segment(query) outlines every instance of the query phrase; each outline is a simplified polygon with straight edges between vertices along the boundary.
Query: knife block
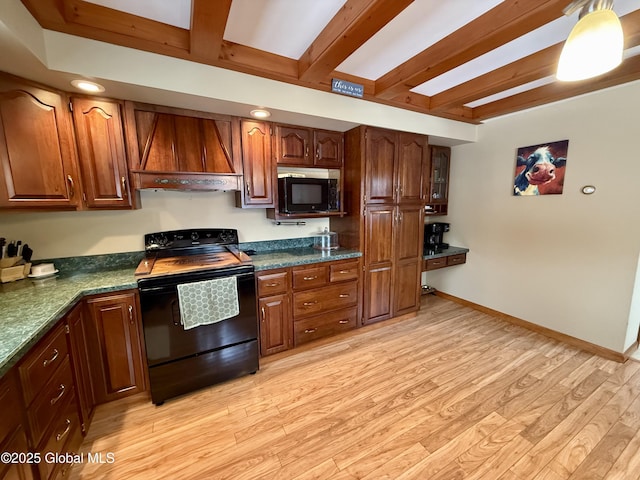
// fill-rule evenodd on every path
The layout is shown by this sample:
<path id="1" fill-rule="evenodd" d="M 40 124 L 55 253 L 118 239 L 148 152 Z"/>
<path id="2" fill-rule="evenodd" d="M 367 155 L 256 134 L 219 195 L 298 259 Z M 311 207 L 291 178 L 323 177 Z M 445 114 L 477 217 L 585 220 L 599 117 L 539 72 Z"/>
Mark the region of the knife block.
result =
<path id="1" fill-rule="evenodd" d="M 31 263 L 25 263 L 27 264 L 14 266 L 4 268 L 0 268 L 0 282 L 5 283 L 22 279 L 27 277 L 30 271 L 31 267 Z"/>
<path id="2" fill-rule="evenodd" d="M 15 266 L 18 262 L 22 260 L 22 256 L 18 256 L 14 257 L 9 257 L 0 259 L 0 269 L 8 268 L 11 267 Z"/>

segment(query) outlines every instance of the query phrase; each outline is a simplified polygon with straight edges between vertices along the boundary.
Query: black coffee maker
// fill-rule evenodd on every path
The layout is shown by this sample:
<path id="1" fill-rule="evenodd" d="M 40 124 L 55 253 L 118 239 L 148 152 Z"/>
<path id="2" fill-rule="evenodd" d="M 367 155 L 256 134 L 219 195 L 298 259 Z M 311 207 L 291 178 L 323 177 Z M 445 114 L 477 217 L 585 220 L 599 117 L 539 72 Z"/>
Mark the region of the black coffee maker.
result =
<path id="1" fill-rule="evenodd" d="M 440 253 L 445 249 L 449 247 L 449 244 L 444 242 L 443 239 L 444 233 L 449 231 L 450 224 L 442 222 L 435 222 L 424 225 L 424 255 L 430 255 Z"/>

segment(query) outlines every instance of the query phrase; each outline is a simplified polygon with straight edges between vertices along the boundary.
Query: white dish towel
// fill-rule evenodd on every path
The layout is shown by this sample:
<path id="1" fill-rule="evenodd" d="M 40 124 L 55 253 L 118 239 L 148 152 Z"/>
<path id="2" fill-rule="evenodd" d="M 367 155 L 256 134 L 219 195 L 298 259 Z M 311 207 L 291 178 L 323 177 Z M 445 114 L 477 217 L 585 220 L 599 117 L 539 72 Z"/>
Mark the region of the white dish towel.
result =
<path id="1" fill-rule="evenodd" d="M 237 278 L 234 276 L 183 284 L 178 285 L 178 297 L 181 316 L 181 322 L 185 330 L 191 329 L 203 325 L 211 324 L 239 315 L 239 307 L 237 285 Z"/>

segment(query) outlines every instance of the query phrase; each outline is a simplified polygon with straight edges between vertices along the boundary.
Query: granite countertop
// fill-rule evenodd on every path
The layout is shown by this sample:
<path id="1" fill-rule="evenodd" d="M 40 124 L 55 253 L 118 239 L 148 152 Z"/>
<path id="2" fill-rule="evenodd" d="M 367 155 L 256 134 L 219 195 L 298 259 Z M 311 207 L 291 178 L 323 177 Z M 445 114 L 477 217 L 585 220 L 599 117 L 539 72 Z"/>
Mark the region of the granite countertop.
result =
<path id="1" fill-rule="evenodd" d="M 469 252 L 469 248 L 451 246 L 449 248 L 443 249 L 441 253 L 437 253 L 423 256 L 423 259 L 426 260 L 455 255 Z"/>
<path id="2" fill-rule="evenodd" d="M 69 311 L 83 296 L 133 288 L 138 288 L 134 274 L 135 268 L 131 267 L 91 273 L 63 274 L 40 280 L 26 279 L 0 285 L 0 377 L 12 366 Z"/>
<path id="3" fill-rule="evenodd" d="M 363 255 L 360 251 L 344 248 L 340 248 L 333 250 L 323 251 L 315 249 L 311 247 L 299 247 L 297 248 L 282 249 L 276 250 L 258 251 L 255 255 L 251 255 L 252 260 L 256 271 L 287 267 L 327 261 L 333 261 L 351 258 L 356 258 Z"/>

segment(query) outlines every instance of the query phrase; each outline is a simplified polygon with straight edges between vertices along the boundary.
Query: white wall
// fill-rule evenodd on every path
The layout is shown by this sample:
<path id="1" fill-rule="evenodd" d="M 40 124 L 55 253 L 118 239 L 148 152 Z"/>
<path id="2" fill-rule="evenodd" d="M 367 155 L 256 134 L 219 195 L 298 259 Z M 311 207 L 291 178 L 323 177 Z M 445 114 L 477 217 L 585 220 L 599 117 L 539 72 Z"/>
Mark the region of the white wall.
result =
<path id="1" fill-rule="evenodd" d="M 455 296 L 619 352 L 629 347 L 637 335 L 639 315 L 630 315 L 640 244 L 640 174 L 638 114 L 640 107 L 640 81 L 628 85 L 489 121 L 480 127 L 478 143 L 453 147 L 452 155 L 450 214 L 441 220 L 452 223 L 447 242 L 470 248 L 467 265 L 428 273 L 427 283 Z M 536 197 L 513 197 L 512 191 L 516 148 L 569 138 L 564 194 Z M 580 187 L 587 184 L 596 185 L 597 192 L 590 196 L 580 193 Z"/>
<path id="2" fill-rule="evenodd" d="M 138 251 L 144 250 L 143 237 L 146 233 L 186 228 L 237 228 L 241 242 L 306 237 L 322 231 L 329 223 L 327 219 L 306 219 L 306 226 L 278 226 L 265 217 L 265 209 L 241 209 L 235 207 L 235 195 L 231 192 L 180 192 L 160 191 L 141 191 L 142 209 L 131 211 L 84 211 L 78 212 L 10 213 L 0 214 L 0 236 L 13 240 L 20 239 L 34 249 L 34 259 L 55 258 Z"/>

